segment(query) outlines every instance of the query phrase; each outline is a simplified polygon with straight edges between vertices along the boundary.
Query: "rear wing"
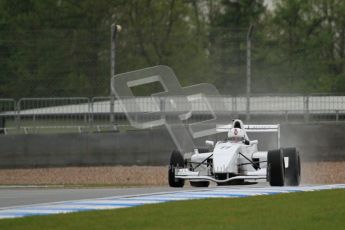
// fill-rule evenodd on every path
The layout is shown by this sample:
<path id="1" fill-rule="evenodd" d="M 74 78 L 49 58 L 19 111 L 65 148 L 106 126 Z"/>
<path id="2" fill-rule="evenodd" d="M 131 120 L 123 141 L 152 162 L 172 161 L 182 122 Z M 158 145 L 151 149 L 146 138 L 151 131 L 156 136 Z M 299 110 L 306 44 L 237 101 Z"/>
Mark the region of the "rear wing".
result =
<path id="1" fill-rule="evenodd" d="M 277 143 L 279 149 L 280 147 L 280 124 L 270 124 L 268 125 L 244 125 L 244 130 L 245 128 L 246 133 L 261 133 L 259 132 L 265 133 L 269 132 L 270 133 L 277 133 L 277 139 L 278 137 Z M 228 124 L 230 125 L 217 125 L 216 131 L 219 132 L 227 132 L 232 128 L 232 124 Z"/>

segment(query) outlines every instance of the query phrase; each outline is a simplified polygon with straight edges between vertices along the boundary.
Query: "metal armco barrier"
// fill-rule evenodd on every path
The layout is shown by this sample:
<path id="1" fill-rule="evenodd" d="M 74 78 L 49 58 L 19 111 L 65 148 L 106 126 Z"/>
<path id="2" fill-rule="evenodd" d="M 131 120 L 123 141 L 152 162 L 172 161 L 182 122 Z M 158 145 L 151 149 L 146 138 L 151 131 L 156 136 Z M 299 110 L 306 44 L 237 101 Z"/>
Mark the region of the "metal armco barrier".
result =
<path id="1" fill-rule="evenodd" d="M 146 113 L 150 113 L 154 116 L 172 117 L 178 115 L 180 111 L 165 106 L 168 101 L 173 99 L 178 103 L 186 103 L 185 100 L 181 100 L 177 97 L 172 98 L 166 97 L 155 98 L 151 97 L 138 97 L 134 99 L 124 99 L 133 104 L 133 108 L 129 107 L 126 112 L 118 99 L 112 105 L 111 97 L 97 97 L 91 98 L 82 97 L 60 98 L 22 98 L 17 101 L 13 99 L 0 99 L 0 134 L 22 134 L 45 133 L 76 133 L 112 131 L 116 131 L 118 126 L 128 126 L 129 123 L 126 115 L 130 115 L 141 121 L 148 118 Z M 192 113 L 191 117 L 185 123 L 206 120 L 212 118 L 214 111 L 219 116 L 240 118 L 247 123 L 271 123 L 340 122 L 345 121 L 345 96 L 331 95 L 255 95 L 250 98 L 250 116 L 246 116 L 246 97 L 238 96 L 207 97 L 215 105 L 226 105 L 224 106 L 215 106 L 212 112 L 204 101 L 200 100 L 187 101 L 188 105 L 181 106 L 184 108 L 189 108 Z M 135 110 L 137 104 L 140 104 L 141 112 Z M 249 122 L 245 119 L 249 117 Z"/>

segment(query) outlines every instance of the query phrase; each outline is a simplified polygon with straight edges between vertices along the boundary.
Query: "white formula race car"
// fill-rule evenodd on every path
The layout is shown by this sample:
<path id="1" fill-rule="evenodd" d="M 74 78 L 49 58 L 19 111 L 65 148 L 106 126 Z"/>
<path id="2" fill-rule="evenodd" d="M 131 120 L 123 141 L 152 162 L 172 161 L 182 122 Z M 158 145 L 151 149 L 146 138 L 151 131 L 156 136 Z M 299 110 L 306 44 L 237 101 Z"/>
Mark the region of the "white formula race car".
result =
<path id="1" fill-rule="evenodd" d="M 197 187 L 208 187 L 211 180 L 219 185 L 224 185 L 241 184 L 247 181 L 265 180 L 269 182 L 271 186 L 298 186 L 300 182 L 300 172 L 301 166 L 299 152 L 294 148 L 280 148 L 279 145 L 280 134 L 279 125 L 244 125 L 241 120 L 234 120 L 232 124 L 223 126 L 217 127 L 217 131 L 222 132 L 228 132 L 228 138 L 215 144 L 212 140 L 205 143 L 211 147 L 208 149 L 195 149 L 193 154 L 185 154 L 183 157 L 180 152 L 176 150 L 172 152 L 168 173 L 169 179 L 169 185 L 172 187 L 183 187 L 185 180 L 189 180 L 191 185 Z M 269 151 L 258 151 L 257 144 L 257 140 L 250 141 L 246 132 L 276 132 L 278 135 L 278 149 Z"/>

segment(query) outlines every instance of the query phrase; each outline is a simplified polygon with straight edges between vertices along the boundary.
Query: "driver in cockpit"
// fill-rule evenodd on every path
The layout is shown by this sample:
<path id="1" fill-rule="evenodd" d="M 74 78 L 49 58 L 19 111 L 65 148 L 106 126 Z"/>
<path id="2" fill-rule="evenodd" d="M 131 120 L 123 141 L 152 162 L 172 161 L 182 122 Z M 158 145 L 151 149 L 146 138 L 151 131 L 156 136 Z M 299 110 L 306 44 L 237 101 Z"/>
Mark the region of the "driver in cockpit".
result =
<path id="1" fill-rule="evenodd" d="M 241 142 L 247 145 L 249 144 L 249 141 L 246 134 L 244 130 L 240 128 L 231 128 L 228 133 L 228 140 L 233 143 L 237 143 Z"/>

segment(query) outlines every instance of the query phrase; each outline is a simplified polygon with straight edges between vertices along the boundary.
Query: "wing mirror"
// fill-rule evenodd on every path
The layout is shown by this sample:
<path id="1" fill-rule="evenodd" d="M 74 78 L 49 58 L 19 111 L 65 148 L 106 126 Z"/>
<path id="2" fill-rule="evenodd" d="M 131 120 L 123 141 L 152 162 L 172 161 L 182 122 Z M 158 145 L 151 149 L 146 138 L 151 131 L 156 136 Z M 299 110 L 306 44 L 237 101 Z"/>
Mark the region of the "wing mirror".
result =
<path id="1" fill-rule="evenodd" d="M 211 146 L 213 147 L 214 145 L 214 141 L 206 140 L 205 143 L 206 145 Z"/>
<path id="2" fill-rule="evenodd" d="M 251 144 L 249 145 L 258 144 L 258 140 L 254 140 L 249 142 Z"/>

